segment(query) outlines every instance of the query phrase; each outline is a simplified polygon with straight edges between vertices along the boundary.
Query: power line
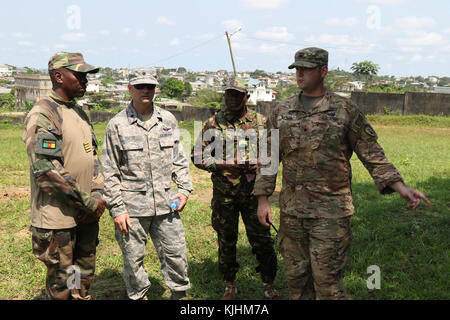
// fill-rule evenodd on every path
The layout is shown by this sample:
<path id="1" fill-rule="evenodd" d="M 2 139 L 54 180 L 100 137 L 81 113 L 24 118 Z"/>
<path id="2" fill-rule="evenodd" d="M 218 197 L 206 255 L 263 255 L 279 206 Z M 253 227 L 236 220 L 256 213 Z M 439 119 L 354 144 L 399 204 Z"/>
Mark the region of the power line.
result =
<path id="1" fill-rule="evenodd" d="M 211 39 L 209 39 L 199 44 L 182 51 L 179 52 L 166 58 L 161 59 L 150 64 L 150 66 L 155 66 L 161 62 L 163 62 L 169 60 L 173 58 L 184 54 L 188 52 L 203 46 L 218 39 L 218 38 L 222 36 L 223 35 L 218 35 Z"/>

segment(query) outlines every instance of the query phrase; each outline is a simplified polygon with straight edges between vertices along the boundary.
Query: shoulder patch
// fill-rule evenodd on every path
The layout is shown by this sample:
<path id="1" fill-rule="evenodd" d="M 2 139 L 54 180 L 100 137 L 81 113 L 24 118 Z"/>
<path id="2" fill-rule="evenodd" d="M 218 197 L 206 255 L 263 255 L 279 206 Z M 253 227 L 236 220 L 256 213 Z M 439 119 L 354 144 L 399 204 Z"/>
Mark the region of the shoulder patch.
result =
<path id="1" fill-rule="evenodd" d="M 44 132 L 38 132 L 37 137 L 35 148 L 35 153 L 41 155 L 49 156 L 54 157 L 62 157 L 62 141 L 54 135 L 50 133 Z"/>

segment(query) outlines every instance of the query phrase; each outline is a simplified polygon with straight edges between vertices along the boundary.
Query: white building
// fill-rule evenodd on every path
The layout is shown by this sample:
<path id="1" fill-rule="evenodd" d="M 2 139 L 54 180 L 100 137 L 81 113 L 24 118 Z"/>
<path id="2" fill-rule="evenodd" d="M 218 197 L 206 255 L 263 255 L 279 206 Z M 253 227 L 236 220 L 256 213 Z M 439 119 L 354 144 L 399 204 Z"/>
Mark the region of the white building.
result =
<path id="1" fill-rule="evenodd" d="M 14 70 L 12 66 L 5 64 L 0 64 L 0 76 L 12 76 L 12 74 Z"/>
<path id="2" fill-rule="evenodd" d="M 258 101 L 262 101 L 269 102 L 275 100 L 275 96 L 274 92 L 271 88 L 267 88 L 263 82 L 258 80 L 252 79 L 247 80 L 248 86 L 248 91 L 250 95 L 249 102 L 256 105 Z"/>
<path id="3" fill-rule="evenodd" d="M 190 82 L 190 84 L 194 92 L 200 90 L 209 88 L 208 87 L 208 85 L 204 82 L 200 81 L 196 81 L 194 82 Z"/>

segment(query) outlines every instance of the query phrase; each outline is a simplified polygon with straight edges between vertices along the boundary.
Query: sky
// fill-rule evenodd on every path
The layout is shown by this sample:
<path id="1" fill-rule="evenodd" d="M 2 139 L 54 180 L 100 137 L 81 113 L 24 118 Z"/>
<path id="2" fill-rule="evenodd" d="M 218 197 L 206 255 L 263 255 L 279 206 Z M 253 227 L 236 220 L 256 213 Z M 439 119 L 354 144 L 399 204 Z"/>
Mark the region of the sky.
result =
<path id="1" fill-rule="evenodd" d="M 450 76 L 450 0 L 351 0 L 329 1 L 275 0 L 167 0 L 163 1 L 145 0 L 110 1 L 98 0 L 55 0 L 35 1 L 23 0 L 19 1 L 2 1 L 0 13 L 0 64 L 5 63 L 20 67 L 46 68 L 49 58 L 58 51 L 82 52 L 88 63 L 103 67 L 128 68 L 161 66 L 167 68 L 184 67 L 191 71 L 233 70 L 225 31 L 231 34 L 230 40 L 237 71 L 253 71 L 257 69 L 273 72 L 291 72 L 288 67 L 294 60 L 294 55 L 297 50 L 307 47 L 320 47 L 329 51 L 329 68 L 350 71 L 352 63 L 368 60 L 380 65 L 379 75 L 410 76 Z"/>

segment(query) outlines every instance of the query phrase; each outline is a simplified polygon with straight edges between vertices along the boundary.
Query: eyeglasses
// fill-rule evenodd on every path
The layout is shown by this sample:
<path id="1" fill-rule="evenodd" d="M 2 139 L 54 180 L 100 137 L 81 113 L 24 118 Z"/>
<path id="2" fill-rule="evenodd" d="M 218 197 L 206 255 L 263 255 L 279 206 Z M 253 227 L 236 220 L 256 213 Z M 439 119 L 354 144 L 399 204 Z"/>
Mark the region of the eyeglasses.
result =
<path id="1" fill-rule="evenodd" d="M 156 86 L 155 84 L 136 84 L 138 85 L 134 85 L 134 88 L 138 90 L 144 90 L 142 89 L 147 88 L 149 90 L 154 90 Z"/>

